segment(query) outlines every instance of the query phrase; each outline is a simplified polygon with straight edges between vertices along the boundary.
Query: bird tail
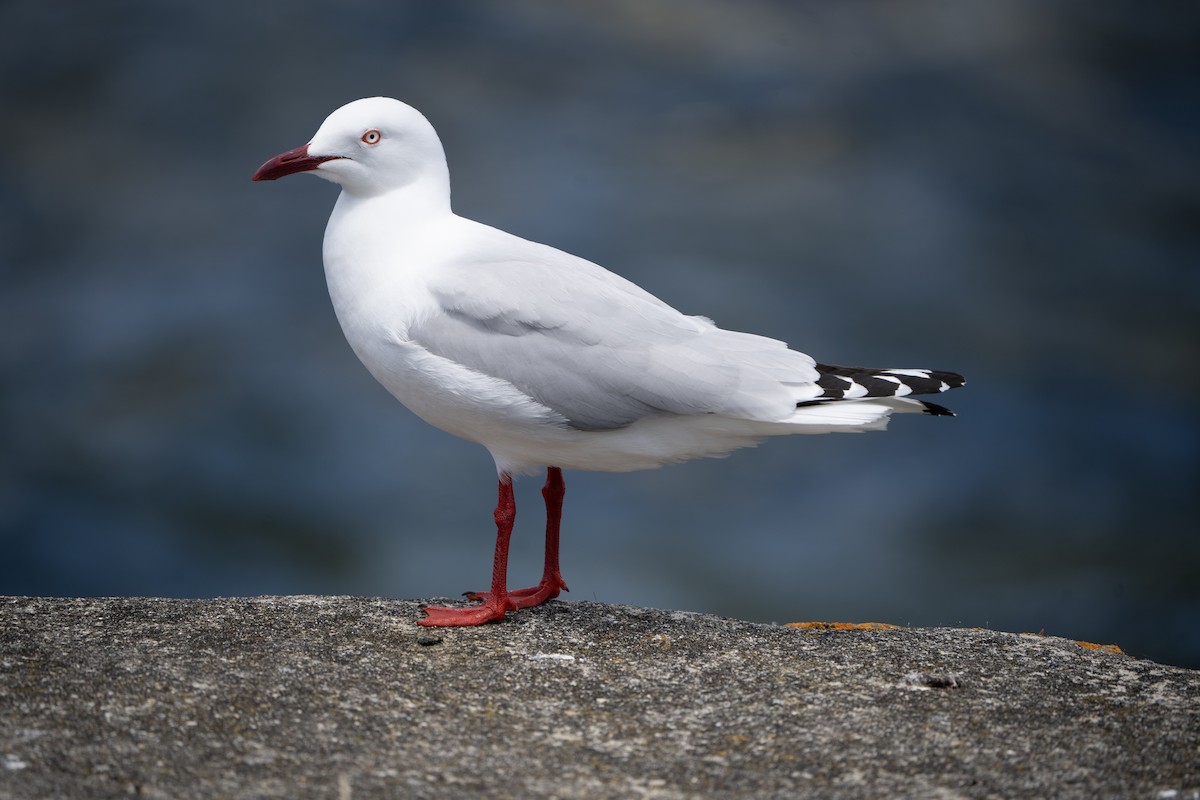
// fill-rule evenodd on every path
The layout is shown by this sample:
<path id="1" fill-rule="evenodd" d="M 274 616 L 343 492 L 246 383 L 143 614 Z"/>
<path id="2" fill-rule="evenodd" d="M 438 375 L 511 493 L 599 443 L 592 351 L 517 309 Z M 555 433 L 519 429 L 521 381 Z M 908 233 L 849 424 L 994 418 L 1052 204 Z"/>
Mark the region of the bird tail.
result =
<path id="1" fill-rule="evenodd" d="M 964 377 L 954 372 L 923 369 L 877 369 L 816 364 L 819 375 L 817 384 L 823 392 L 814 398 L 797 403 L 797 408 L 808 406 L 874 398 L 886 398 L 904 401 L 888 403 L 893 409 L 918 411 L 937 416 L 953 416 L 953 412 L 943 406 L 923 400 L 908 399 L 907 395 L 939 393 L 965 385 Z"/>

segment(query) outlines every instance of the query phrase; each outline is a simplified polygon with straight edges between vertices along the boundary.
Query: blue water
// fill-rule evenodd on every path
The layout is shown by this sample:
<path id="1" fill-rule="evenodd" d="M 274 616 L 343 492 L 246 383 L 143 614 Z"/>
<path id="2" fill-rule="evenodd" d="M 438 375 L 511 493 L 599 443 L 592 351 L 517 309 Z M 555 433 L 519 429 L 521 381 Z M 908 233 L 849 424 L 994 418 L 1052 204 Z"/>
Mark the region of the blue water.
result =
<path id="1" fill-rule="evenodd" d="M 685 311 L 786 340 L 826 362 L 961 370 L 971 383 L 946 398 L 957 419 L 899 418 L 887 434 L 792 438 L 729 457 L 632 475 L 569 474 L 562 563 L 573 597 L 706 611 L 771 622 L 814 619 L 984 626 L 1116 643 L 1135 655 L 1200 667 L 1198 351 L 1200 162 L 1195 10 L 1181 3 L 1149 14 L 1134 3 L 842 4 L 687 2 L 588 4 L 525 3 L 60 3 L 9 0 L 0 18 L 0 593 L 67 595 L 334 593 L 421 597 L 484 587 L 491 557 L 495 473 L 485 450 L 424 426 L 375 385 L 344 343 L 325 294 L 319 244 L 336 188 L 307 177 L 254 185 L 248 177 L 265 158 L 305 142 L 330 110 L 361 95 L 392 94 L 424 110 L 446 142 L 458 212 L 583 255 L 633 279 Z M 540 568 L 540 480 L 520 482 L 512 582 L 532 582 Z"/>

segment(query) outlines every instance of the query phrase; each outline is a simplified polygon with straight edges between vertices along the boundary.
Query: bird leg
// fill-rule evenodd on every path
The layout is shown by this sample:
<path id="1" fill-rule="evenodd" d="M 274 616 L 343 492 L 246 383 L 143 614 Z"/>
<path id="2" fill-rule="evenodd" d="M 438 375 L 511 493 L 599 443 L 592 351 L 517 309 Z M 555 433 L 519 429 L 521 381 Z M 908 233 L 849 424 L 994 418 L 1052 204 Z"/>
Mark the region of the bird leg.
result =
<path id="1" fill-rule="evenodd" d="M 561 469 L 557 467 L 548 467 L 546 482 L 542 490 L 547 515 L 545 545 L 544 570 L 540 583 L 536 586 L 518 590 L 510 593 L 514 597 L 518 608 L 533 607 L 558 596 L 561 590 L 569 591 L 561 575 L 559 563 L 559 546 L 561 517 L 565 487 Z"/>
<path id="2" fill-rule="evenodd" d="M 467 608 L 456 608 L 429 606 L 424 607 L 427 617 L 418 621 L 418 625 L 434 627 L 471 626 L 503 619 L 506 611 L 518 607 L 507 591 L 506 580 L 509 545 L 516 511 L 511 476 L 503 472 L 499 479 L 499 498 L 494 514 L 497 530 L 491 591 L 470 597 L 483 601 L 480 605 Z"/>
<path id="3" fill-rule="evenodd" d="M 560 591 L 569 590 L 561 575 L 559 563 L 559 546 L 561 517 L 565 487 L 561 469 L 557 467 L 549 467 L 547 473 L 547 480 L 542 490 L 547 514 L 544 566 L 543 575 L 538 585 L 509 591 L 510 605 L 517 608 L 529 608 L 540 604 L 559 595 Z M 487 602 L 490 592 L 469 592 L 464 595 L 470 599 Z"/>

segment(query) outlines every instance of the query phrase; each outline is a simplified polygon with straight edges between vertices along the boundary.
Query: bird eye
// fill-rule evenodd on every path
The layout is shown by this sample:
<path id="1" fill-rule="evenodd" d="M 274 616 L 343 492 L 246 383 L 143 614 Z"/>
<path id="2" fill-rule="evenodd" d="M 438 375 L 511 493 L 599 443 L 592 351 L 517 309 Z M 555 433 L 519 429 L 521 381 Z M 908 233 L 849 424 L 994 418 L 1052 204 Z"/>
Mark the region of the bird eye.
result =
<path id="1" fill-rule="evenodd" d="M 382 138 L 380 131 L 372 129 L 367 131 L 362 135 L 361 140 L 365 143 L 371 145 L 377 144 Z"/>

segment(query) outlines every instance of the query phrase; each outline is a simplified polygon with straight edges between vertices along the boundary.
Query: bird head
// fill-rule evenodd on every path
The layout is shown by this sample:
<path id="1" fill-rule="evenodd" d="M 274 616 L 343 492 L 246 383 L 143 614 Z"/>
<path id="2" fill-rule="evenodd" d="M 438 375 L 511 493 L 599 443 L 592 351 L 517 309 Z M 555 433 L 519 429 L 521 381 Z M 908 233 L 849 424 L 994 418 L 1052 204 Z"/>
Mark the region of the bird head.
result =
<path id="1" fill-rule="evenodd" d="M 340 185 L 350 195 L 371 196 L 421 183 L 443 184 L 448 195 L 448 177 L 444 151 L 435 130 L 425 117 L 415 109 L 395 99 L 375 97 L 353 101 L 330 114 L 308 144 L 280 154 L 264 163 L 253 175 L 253 181 L 274 180 L 294 173 L 309 172 Z"/>

